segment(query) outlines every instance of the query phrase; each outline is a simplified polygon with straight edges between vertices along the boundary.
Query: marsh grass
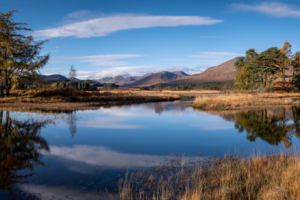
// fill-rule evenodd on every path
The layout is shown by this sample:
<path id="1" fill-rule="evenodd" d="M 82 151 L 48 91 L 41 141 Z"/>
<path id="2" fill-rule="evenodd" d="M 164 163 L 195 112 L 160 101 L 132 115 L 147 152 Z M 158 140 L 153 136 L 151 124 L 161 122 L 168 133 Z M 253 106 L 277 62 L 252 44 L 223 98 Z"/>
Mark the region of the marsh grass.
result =
<path id="1" fill-rule="evenodd" d="M 292 94 L 278 94 L 274 93 L 256 94 L 241 94 L 234 93 L 230 94 L 224 94 L 212 96 L 204 96 L 196 97 L 193 103 L 193 107 L 196 108 L 205 110 L 208 109 L 215 110 L 213 109 L 220 110 L 226 110 L 243 109 L 247 109 L 258 108 L 264 106 L 273 106 L 296 105 L 300 105 L 300 94 L 296 93 Z M 293 100 L 295 101 L 284 99 L 286 98 L 299 98 L 299 100 Z"/>
<path id="2" fill-rule="evenodd" d="M 185 200 L 214 199 L 276 199 L 300 199 L 300 163 L 297 151 L 290 154 L 278 154 L 262 155 L 258 154 L 250 156 L 233 155 L 227 155 L 222 158 L 212 160 L 211 162 L 199 162 L 192 167 L 188 166 L 186 167 L 182 166 L 176 169 L 170 168 L 166 170 L 152 173 L 144 172 L 140 172 L 129 175 L 127 174 L 124 180 L 120 180 L 119 187 L 119 195 L 121 199 L 154 199 L 158 200 L 175 199 Z"/>
<path id="3" fill-rule="evenodd" d="M 63 109 L 65 106 L 70 107 L 89 107 L 96 106 L 119 105 L 130 104 L 148 102 L 171 101 L 176 100 L 181 98 L 177 95 L 151 94 L 147 94 L 143 95 L 134 93 L 129 91 L 124 92 L 96 91 L 80 91 L 67 88 L 61 89 L 44 89 L 40 90 L 18 91 L 14 91 L 10 97 L 4 97 L 0 98 L 1 106 L 17 106 L 26 107 L 24 106 L 33 107 L 59 107 Z M 78 103 L 82 103 L 83 105 L 78 105 Z"/>

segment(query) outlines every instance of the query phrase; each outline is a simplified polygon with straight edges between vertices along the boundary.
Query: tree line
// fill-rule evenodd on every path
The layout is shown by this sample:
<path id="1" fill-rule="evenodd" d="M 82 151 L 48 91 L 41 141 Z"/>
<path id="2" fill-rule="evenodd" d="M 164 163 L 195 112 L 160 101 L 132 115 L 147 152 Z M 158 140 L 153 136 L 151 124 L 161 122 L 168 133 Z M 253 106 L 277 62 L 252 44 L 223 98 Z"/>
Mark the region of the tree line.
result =
<path id="1" fill-rule="evenodd" d="M 287 78 L 286 73 L 288 69 L 292 71 L 291 79 L 293 83 L 299 83 L 300 77 L 299 73 L 300 71 L 300 52 L 298 51 L 292 54 L 292 46 L 289 42 L 285 41 L 282 48 L 272 47 L 260 53 L 259 53 L 254 49 L 250 49 L 246 51 L 245 57 L 240 57 L 234 64 L 237 70 L 237 74 L 235 78 L 235 84 L 237 89 L 244 90 L 249 90 L 261 88 L 271 88 L 275 81 L 280 81 L 285 83 Z"/>

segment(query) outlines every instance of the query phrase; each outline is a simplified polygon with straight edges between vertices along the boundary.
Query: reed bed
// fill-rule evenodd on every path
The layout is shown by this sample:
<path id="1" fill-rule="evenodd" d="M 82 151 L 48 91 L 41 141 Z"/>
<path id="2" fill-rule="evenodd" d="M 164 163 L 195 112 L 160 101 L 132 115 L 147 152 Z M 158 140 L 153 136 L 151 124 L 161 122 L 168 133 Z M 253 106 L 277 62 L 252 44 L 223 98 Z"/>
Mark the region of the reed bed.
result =
<path id="1" fill-rule="evenodd" d="M 62 89 L 48 89 L 38 90 L 22 91 L 18 91 L 14 92 L 12 96 L 0 98 L 0 103 L 3 103 L 2 107 L 4 103 L 9 104 L 13 103 L 16 104 L 41 103 L 54 103 L 58 104 L 69 103 L 85 103 L 89 102 L 89 106 L 96 105 L 116 105 L 127 104 L 148 102 L 169 101 L 176 100 L 180 98 L 178 95 L 165 95 L 159 94 L 139 95 L 132 92 L 111 92 L 107 91 L 103 92 L 97 91 L 81 91 L 75 90 L 68 88 Z"/>
<path id="2" fill-rule="evenodd" d="M 258 154 L 248 157 L 242 157 L 238 154 L 233 156 L 229 155 L 219 159 L 216 159 L 208 164 L 206 163 L 199 163 L 193 168 L 183 166 L 177 171 L 170 168 L 152 174 L 143 172 L 133 174 L 120 181 L 119 193 L 120 199 L 149 199 L 164 200 L 171 199 L 188 200 L 211 199 L 234 199 L 232 200 L 247 199 L 251 200 L 257 199 L 261 200 L 272 199 L 300 199 L 300 161 L 297 152 L 290 154 L 275 154 L 262 156 Z"/>
<path id="3" fill-rule="evenodd" d="M 224 110 L 245 109 L 249 109 L 261 107 L 266 106 L 273 106 L 296 105 L 300 105 L 300 94 L 273 94 L 275 93 L 267 94 L 269 93 L 263 94 L 242 94 L 235 93 L 231 94 L 224 94 L 213 96 L 201 96 L 196 98 L 193 103 L 193 107 L 204 110 L 209 110 L 207 109 L 216 110 Z M 299 100 L 295 99 L 296 100 L 286 99 L 283 98 L 299 98 Z"/>

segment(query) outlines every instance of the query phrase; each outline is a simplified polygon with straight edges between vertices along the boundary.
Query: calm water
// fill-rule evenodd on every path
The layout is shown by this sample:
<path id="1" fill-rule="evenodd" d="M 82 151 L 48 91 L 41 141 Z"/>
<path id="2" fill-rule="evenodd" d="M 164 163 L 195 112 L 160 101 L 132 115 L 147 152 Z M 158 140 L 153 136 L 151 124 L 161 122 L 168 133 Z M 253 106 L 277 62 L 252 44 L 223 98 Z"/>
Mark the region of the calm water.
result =
<path id="1" fill-rule="evenodd" d="M 297 144 L 300 133 L 300 108 L 292 107 L 248 111 L 200 112 L 184 106 L 188 101 L 179 101 L 177 102 L 151 103 L 128 106 L 105 108 L 100 108 L 93 110 L 59 114 L 53 113 L 8 112 L 6 111 L 0 112 L 0 157 L 0 199 L 10 199 L 9 193 L 34 193 L 41 199 L 72 199 L 103 199 L 107 198 L 106 194 L 117 193 L 118 189 L 118 181 L 128 171 L 147 168 L 165 164 L 176 154 L 188 158 L 221 156 L 229 152 L 251 152 L 259 147 L 263 152 L 285 150 L 291 150 Z"/>

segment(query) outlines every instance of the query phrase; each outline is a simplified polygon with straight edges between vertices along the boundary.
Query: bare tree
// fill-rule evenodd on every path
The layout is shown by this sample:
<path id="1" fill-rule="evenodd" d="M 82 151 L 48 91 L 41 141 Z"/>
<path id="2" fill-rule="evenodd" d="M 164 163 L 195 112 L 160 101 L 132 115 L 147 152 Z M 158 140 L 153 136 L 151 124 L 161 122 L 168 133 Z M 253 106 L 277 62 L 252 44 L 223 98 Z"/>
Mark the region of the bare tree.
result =
<path id="1" fill-rule="evenodd" d="M 72 83 L 73 82 L 76 76 L 76 70 L 74 66 L 72 64 L 70 70 L 69 75 L 69 79 Z"/>

